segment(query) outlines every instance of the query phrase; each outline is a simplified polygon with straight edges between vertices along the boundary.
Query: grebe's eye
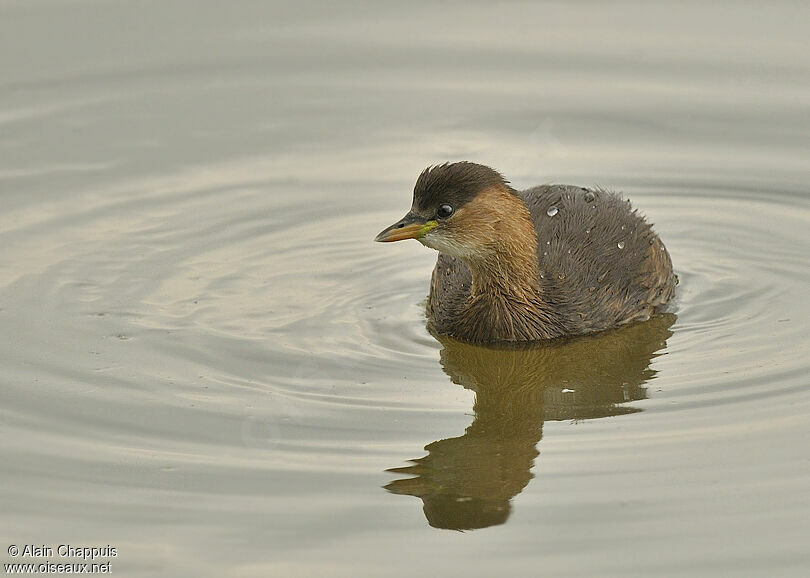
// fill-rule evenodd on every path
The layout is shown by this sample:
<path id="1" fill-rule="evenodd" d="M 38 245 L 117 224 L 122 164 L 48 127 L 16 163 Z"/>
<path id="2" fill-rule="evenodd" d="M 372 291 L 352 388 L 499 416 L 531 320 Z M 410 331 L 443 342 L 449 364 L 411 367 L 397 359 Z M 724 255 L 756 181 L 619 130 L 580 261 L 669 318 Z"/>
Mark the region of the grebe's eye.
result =
<path id="1" fill-rule="evenodd" d="M 448 204 L 442 204 L 437 211 L 437 216 L 440 218 L 447 218 L 453 214 L 454 210 L 452 206 Z"/>

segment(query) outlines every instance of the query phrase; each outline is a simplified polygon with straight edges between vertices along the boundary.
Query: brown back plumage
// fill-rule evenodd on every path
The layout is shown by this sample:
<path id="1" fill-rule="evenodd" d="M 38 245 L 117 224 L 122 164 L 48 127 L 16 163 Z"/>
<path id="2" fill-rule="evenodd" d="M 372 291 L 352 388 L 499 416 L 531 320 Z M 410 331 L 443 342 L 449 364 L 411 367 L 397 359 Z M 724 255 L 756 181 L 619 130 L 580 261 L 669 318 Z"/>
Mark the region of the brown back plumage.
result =
<path id="1" fill-rule="evenodd" d="M 677 282 L 668 253 L 650 225 L 621 197 L 610 192 L 562 185 L 536 187 L 517 193 L 528 209 L 537 234 L 537 255 L 541 301 L 536 304 L 538 324 L 543 326 L 534 339 L 544 339 L 590 333 L 647 318 L 660 306 L 668 302 Z M 428 316 L 434 330 L 468 341 L 490 341 L 481 328 L 465 321 L 462 313 L 469 304 L 471 272 L 460 259 L 440 253 L 433 275 L 428 303 Z M 522 335 L 515 340 L 528 341 L 533 339 Z"/>

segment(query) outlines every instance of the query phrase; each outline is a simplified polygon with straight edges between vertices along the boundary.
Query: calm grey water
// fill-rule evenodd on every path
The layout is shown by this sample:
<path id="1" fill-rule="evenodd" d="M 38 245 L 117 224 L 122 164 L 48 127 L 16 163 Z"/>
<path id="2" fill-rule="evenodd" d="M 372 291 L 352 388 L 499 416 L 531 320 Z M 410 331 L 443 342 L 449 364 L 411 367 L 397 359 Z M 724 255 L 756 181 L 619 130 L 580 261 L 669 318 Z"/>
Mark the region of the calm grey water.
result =
<path id="1" fill-rule="evenodd" d="M 800 1 L 757 6 L 738 3 L 456 3 L 128 2 L 0 0 L 0 543 L 117 547 L 112 572 L 128 576 L 806 576 L 810 571 L 810 268 L 810 8 Z M 435 254 L 415 243 L 373 244 L 372 236 L 407 210 L 414 178 L 427 164 L 460 158 L 491 164 L 522 188 L 550 181 L 623 190 L 654 224 L 670 250 L 681 283 L 669 316 L 553 349 L 503 352 L 438 341 L 425 330 L 422 306 Z"/>

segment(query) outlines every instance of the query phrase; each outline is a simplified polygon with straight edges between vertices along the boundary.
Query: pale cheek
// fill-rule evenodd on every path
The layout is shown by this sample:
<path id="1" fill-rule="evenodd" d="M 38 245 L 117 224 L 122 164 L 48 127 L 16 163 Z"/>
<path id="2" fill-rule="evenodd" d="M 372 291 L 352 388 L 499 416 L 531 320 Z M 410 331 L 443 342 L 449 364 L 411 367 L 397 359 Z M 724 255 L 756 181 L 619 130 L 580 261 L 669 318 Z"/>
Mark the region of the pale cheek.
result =
<path id="1" fill-rule="evenodd" d="M 419 240 L 422 244 L 428 247 L 449 255 L 455 256 L 459 256 L 460 247 L 447 235 L 431 231 L 430 231 Z"/>
<path id="2" fill-rule="evenodd" d="M 464 259 L 474 258 L 478 253 L 473 246 L 448 234 L 431 231 L 418 240 L 424 245 L 445 254 Z"/>

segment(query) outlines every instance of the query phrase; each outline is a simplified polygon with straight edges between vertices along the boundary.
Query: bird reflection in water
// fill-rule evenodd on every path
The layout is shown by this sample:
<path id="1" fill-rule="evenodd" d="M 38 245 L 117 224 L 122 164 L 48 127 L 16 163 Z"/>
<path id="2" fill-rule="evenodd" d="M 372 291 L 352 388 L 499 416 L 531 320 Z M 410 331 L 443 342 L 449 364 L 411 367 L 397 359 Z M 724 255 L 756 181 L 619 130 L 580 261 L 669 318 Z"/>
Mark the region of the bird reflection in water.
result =
<path id="1" fill-rule="evenodd" d="M 423 502 L 423 509 L 429 525 L 439 528 L 467 530 L 506 523 L 511 511 L 510 500 L 530 482 L 544 420 L 581 420 L 632 413 L 642 410 L 622 404 L 646 398 L 646 385 L 657 373 L 648 366 L 665 347 L 675 315 L 665 314 L 617 330 L 529 348 L 499 348 L 476 346 L 436 335 L 443 346 L 440 359 L 444 370 L 454 382 L 475 392 L 474 420 L 462 436 L 435 441 L 425 447 L 428 455 L 411 461 L 412 465 L 386 470 L 394 473 L 414 476 L 390 482 L 385 488 L 392 493 L 419 497 Z"/>

